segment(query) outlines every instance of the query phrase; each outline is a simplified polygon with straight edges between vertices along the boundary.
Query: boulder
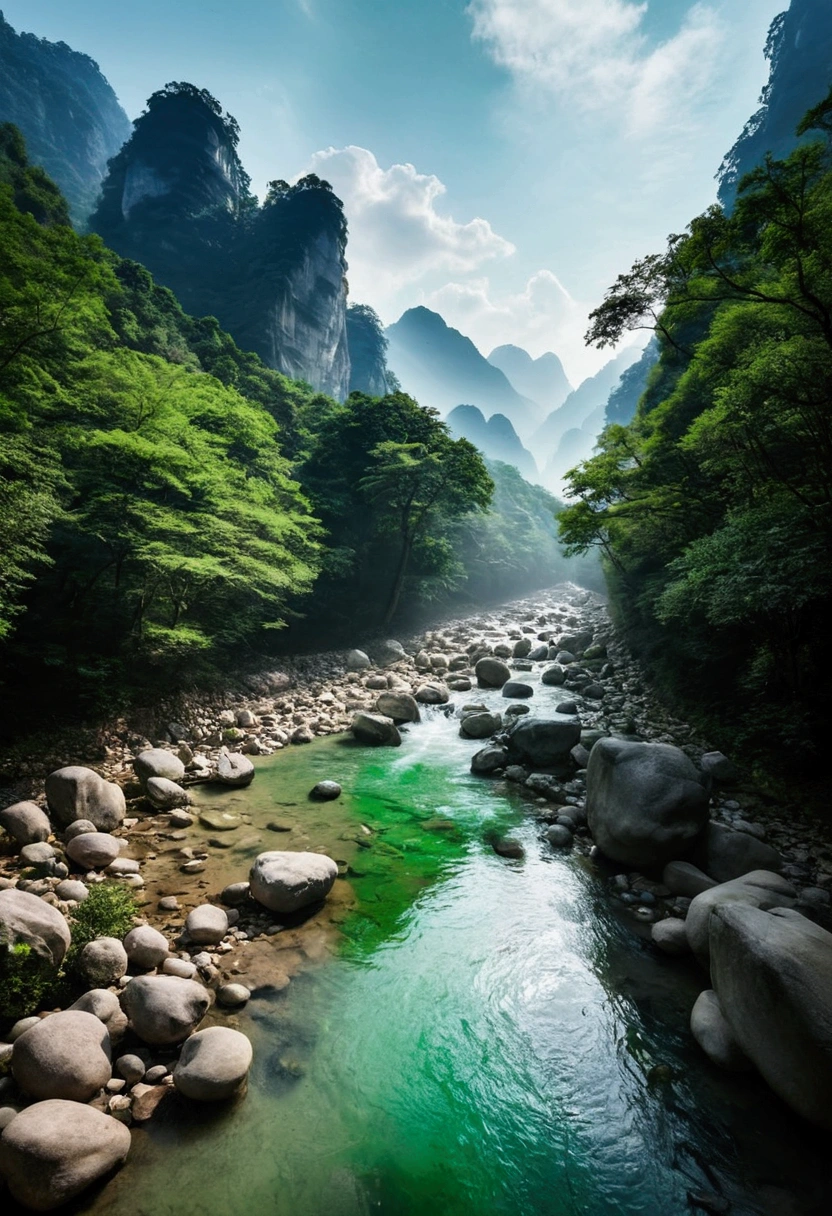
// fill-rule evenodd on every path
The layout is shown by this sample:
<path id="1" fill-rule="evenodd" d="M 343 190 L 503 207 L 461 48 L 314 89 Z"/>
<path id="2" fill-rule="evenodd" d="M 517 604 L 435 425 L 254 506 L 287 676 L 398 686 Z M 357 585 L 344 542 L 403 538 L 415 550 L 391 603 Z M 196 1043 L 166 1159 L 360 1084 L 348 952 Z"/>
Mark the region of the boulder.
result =
<path id="1" fill-rule="evenodd" d="M 21 944 L 27 945 L 57 968 L 62 962 L 71 942 L 69 926 L 64 916 L 54 907 L 37 896 L 14 888 L 0 890 L 0 943 L 10 946 Z"/>
<path id="2" fill-rule="evenodd" d="M 50 1211 L 68 1202 L 97 1180 L 125 1161 L 131 1145 L 131 1134 L 126 1126 L 103 1112 L 77 1102 L 55 1099 L 35 1103 L 19 1113 L 0 1137 L 0 1174 L 4 1177 L 13 1197 L 25 1207 L 35 1211 Z"/>
<path id="3" fill-rule="evenodd" d="M 672 956 L 679 956 L 690 954 L 691 948 L 688 940 L 684 920 L 673 917 L 668 917 L 653 924 L 651 930 L 651 937 L 654 944 L 665 953 Z"/>
<path id="4" fill-rule="evenodd" d="M 228 917 L 224 910 L 212 904 L 205 904 L 192 910 L 188 915 L 185 924 L 185 930 L 192 941 L 196 943 L 214 945 L 219 944 L 228 932 L 229 926 Z"/>
<path id="5" fill-rule="evenodd" d="M 329 801 L 334 800 L 340 797 L 342 792 L 342 788 L 340 784 L 331 780 L 324 780 L 317 783 L 312 789 L 309 794 L 310 798 L 317 801 Z"/>
<path id="6" fill-rule="evenodd" d="M 692 862 L 718 883 L 727 882 L 756 870 L 769 870 L 778 874 L 782 867 L 782 857 L 774 848 L 748 833 L 736 830 L 715 822 L 710 821 L 691 855 Z"/>
<path id="7" fill-rule="evenodd" d="M 382 666 L 388 666 L 407 658 L 406 652 L 400 642 L 393 639 L 387 639 L 373 645 L 372 650 L 378 664 Z"/>
<path id="8" fill-rule="evenodd" d="M 700 764 L 703 771 L 715 781 L 721 784 L 730 784 L 736 782 L 739 778 L 739 771 L 734 763 L 727 758 L 724 754 L 718 751 L 712 751 L 703 755 Z"/>
<path id="9" fill-rule="evenodd" d="M 662 865 L 687 853 L 708 822 L 709 796 L 704 779 L 686 755 L 673 745 L 653 743 L 633 743 L 611 738 L 598 740 L 592 750 L 587 769 L 587 809 L 589 826 L 598 848 L 612 860 L 634 867 Z"/>
<path id="10" fill-rule="evenodd" d="M 121 1008 L 118 996 L 107 988 L 93 988 L 84 994 L 68 1008 L 72 1010 L 79 1010 L 92 1015 L 104 1024 L 108 1032 L 111 1043 L 119 1041 L 127 1030 L 127 1018 Z"/>
<path id="11" fill-rule="evenodd" d="M 730 1071 L 749 1071 L 754 1067 L 735 1038 L 722 1010 L 717 994 L 712 990 L 704 990 L 699 996 L 693 1006 L 690 1019 L 690 1025 L 693 1036 L 704 1052 L 716 1065 Z"/>
<path id="12" fill-rule="evenodd" d="M 481 687 L 500 688 L 511 679 L 511 671 L 507 664 L 498 658 L 487 656 L 482 658 L 476 663 L 475 672 L 478 683 Z"/>
<path id="13" fill-rule="evenodd" d="M 150 777 L 146 784 L 146 793 L 148 798 L 157 809 L 169 810 L 179 807 L 190 805 L 191 801 L 190 794 L 177 783 L 167 778 L 161 777 Z"/>
<path id="14" fill-rule="evenodd" d="M 149 970 L 158 966 L 167 958 L 169 951 L 169 944 L 163 934 L 149 925 L 139 925 L 127 933 L 123 940 L 123 945 L 130 964 L 139 969 Z"/>
<path id="15" fill-rule="evenodd" d="M 396 723 L 413 722 L 419 722 L 422 718 L 415 698 L 408 693 L 400 691 L 389 691 L 381 693 L 375 704 L 375 712 L 382 716 L 390 718 Z"/>
<path id="16" fill-rule="evenodd" d="M 519 681 L 511 680 L 502 685 L 502 695 L 507 698 L 524 699 L 531 698 L 534 694 L 534 688 L 530 685 Z"/>
<path id="17" fill-rule="evenodd" d="M 154 777 L 163 778 L 176 783 L 180 783 L 185 774 L 185 766 L 176 754 L 161 748 L 153 748 L 143 752 L 136 757 L 133 762 L 134 771 L 142 786 L 146 788 L 148 780 Z"/>
<path id="18" fill-rule="evenodd" d="M 347 652 L 346 660 L 347 670 L 352 671 L 358 671 L 365 670 L 371 666 L 369 657 L 364 651 L 353 649 Z"/>
<path id="19" fill-rule="evenodd" d="M 420 686 L 415 693 L 415 700 L 420 703 L 425 704 L 446 704 L 450 698 L 450 692 L 448 688 L 444 683 L 438 682 L 430 682 Z"/>
<path id="20" fill-rule="evenodd" d="M 41 875 L 52 874 L 56 860 L 56 853 L 54 848 L 46 842 L 35 842 L 22 847 L 20 851 L 20 862 L 23 867 L 35 869 Z"/>
<path id="21" fill-rule="evenodd" d="M 220 897 L 221 901 L 226 905 L 232 907 L 238 907 L 247 902 L 250 896 L 250 884 L 246 881 L 241 881 L 229 884 L 222 890 Z"/>
<path id="22" fill-rule="evenodd" d="M 325 899 L 334 884 L 338 871 L 337 863 L 325 855 L 316 853 L 284 851 L 271 851 L 260 854 L 255 860 L 250 873 L 250 891 L 254 899 L 274 913 L 290 913 Z"/>
<path id="23" fill-rule="evenodd" d="M 46 778 L 45 789 L 49 810 L 55 822 L 64 827 L 79 819 L 85 819 L 93 823 L 96 829 L 107 832 L 119 826 L 125 816 L 126 806 L 124 794 L 120 786 L 106 781 L 98 774 L 87 768 L 79 766 L 68 766 L 55 771 Z"/>
<path id="24" fill-rule="evenodd" d="M 43 1019 L 16 1040 L 12 1060 L 12 1070 L 15 1081 L 26 1094 L 38 1100 L 58 1098 L 81 1103 L 88 1102 L 112 1077 L 110 1039 L 106 1026 L 93 1014 L 79 1010 L 64 1010 Z"/>
<path id="25" fill-rule="evenodd" d="M 556 664 L 545 669 L 542 674 L 541 681 L 544 685 L 551 686 L 560 686 L 564 684 L 567 673 L 564 667 Z"/>
<path id="26" fill-rule="evenodd" d="M 514 643 L 513 650 L 513 657 L 522 659 L 528 657 L 532 648 L 532 644 L 529 638 L 521 638 Z"/>
<path id="27" fill-rule="evenodd" d="M 239 753 L 230 753 L 224 750 L 219 754 L 217 762 L 217 779 L 222 784 L 235 787 L 246 787 L 253 781 L 255 774 L 254 764 L 245 756 Z"/>
<path id="28" fill-rule="evenodd" d="M 87 982 L 95 988 L 106 988 L 115 983 L 127 972 L 128 962 L 127 953 L 121 941 L 110 937 L 102 937 L 91 941 L 85 945 L 79 956 L 79 969 Z"/>
<path id="29" fill-rule="evenodd" d="M 63 833 L 63 839 L 67 843 L 76 836 L 84 834 L 93 833 L 97 831 L 96 825 L 89 820 L 84 819 L 80 819 L 74 821 L 66 827 Z"/>
<path id="30" fill-rule="evenodd" d="M 550 845 L 557 848 L 567 848 L 572 846 L 573 842 L 573 834 L 565 824 L 555 824 L 548 828 L 546 832 L 546 837 Z"/>
<path id="31" fill-rule="evenodd" d="M 109 833 L 96 832 L 81 834 L 73 837 L 66 846 L 67 855 L 84 870 L 95 870 L 104 868 L 111 864 L 120 854 L 120 841 Z"/>
<path id="32" fill-rule="evenodd" d="M 13 804 L 0 812 L 0 825 L 20 847 L 35 843 L 47 841 L 51 831 L 51 825 L 48 816 L 36 803 L 25 801 Z"/>
<path id="33" fill-rule="evenodd" d="M 692 899 L 703 892 L 719 885 L 711 878 L 689 862 L 675 861 L 667 864 L 664 868 L 662 875 L 662 883 L 670 892 L 674 896 L 681 896 Z"/>
<path id="34" fill-rule="evenodd" d="M 362 744 L 373 746 L 401 746 L 401 736 L 392 719 L 385 716 L 360 711 L 354 714 L 350 729 L 355 739 Z"/>
<path id="35" fill-rule="evenodd" d="M 565 716 L 557 718 L 541 719 L 532 717 L 523 719 L 512 730 L 508 744 L 513 758 L 522 763 L 527 763 L 536 768 L 547 768 L 562 765 L 570 759 L 571 749 L 580 742 L 581 728 L 579 722 L 572 718 Z"/>
<path id="36" fill-rule="evenodd" d="M 185 1042 L 173 1073 L 174 1087 L 186 1097 L 198 1101 L 222 1101 L 235 1097 L 244 1086 L 252 1060 L 252 1045 L 245 1035 L 228 1027 L 214 1026 L 196 1033 Z"/>
<path id="37" fill-rule="evenodd" d="M 58 899 L 64 901 L 82 902 L 89 896 L 89 889 L 84 882 L 78 879 L 63 879 L 55 889 L 55 893 Z"/>
<path id="38" fill-rule="evenodd" d="M 686 931 L 691 948 L 698 961 L 707 969 L 710 963 L 710 919 L 717 906 L 739 904 L 758 908 L 766 911 L 780 907 L 793 908 L 797 897 L 796 891 L 786 879 L 769 871 L 756 871 L 729 882 L 717 885 L 699 894 L 691 901 L 686 920 Z"/>
<path id="39" fill-rule="evenodd" d="M 502 725 L 502 720 L 499 714 L 493 714 L 489 712 L 466 713 L 461 720 L 460 729 L 460 735 L 473 739 L 490 738 Z"/>
<path id="40" fill-rule="evenodd" d="M 177 1043 L 188 1037 L 197 1027 L 210 1006 L 211 994 L 203 985 L 193 980 L 167 975 L 136 977 L 130 981 L 121 993 L 121 1003 L 137 1036 L 150 1045 L 165 1045 Z"/>
<path id="41" fill-rule="evenodd" d="M 488 775 L 506 766 L 509 758 L 506 749 L 500 746 L 487 746 L 474 754 L 471 760 L 471 773 L 478 775 Z"/>
<path id="42" fill-rule="evenodd" d="M 803 1118 L 832 1132 L 832 934 L 792 910 L 781 908 L 768 911 L 747 904 L 723 903 L 714 908 L 710 921 L 711 979 L 722 1011 L 738 1044 L 778 1096 Z"/>

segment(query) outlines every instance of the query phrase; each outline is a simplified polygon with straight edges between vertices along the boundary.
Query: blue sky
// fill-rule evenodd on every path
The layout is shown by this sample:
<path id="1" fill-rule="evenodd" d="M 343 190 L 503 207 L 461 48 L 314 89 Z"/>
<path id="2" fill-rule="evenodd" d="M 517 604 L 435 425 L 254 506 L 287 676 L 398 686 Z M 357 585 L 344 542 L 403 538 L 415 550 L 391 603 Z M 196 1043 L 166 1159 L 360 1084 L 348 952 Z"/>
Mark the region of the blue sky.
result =
<path id="1" fill-rule="evenodd" d="M 593 372 L 607 356 L 583 349 L 586 314 L 619 272 L 686 224 L 715 198 L 713 173 L 756 105 L 767 72 L 762 50 L 769 22 L 788 0 L 234 0 L 139 0 L 117 7 L 109 0 L 0 0 L 12 26 L 66 42 L 96 59 L 132 118 L 149 93 L 171 79 L 186 79 L 213 92 L 242 125 L 241 154 L 259 192 L 270 177 L 292 178 L 312 168 L 330 179 L 345 202 L 351 231 L 349 278 L 354 299 L 374 305 L 387 323 L 415 303 L 433 306 L 487 352 L 502 341 L 518 342 L 536 355 L 550 348 L 559 352 L 573 381 Z"/>

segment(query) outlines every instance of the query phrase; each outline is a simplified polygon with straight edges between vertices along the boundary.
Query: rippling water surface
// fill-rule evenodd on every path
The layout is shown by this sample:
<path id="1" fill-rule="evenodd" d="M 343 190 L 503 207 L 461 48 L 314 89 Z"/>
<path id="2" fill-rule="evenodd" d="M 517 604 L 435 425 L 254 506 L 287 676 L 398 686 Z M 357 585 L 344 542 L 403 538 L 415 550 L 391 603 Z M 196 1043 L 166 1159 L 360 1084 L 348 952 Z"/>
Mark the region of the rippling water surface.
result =
<path id="1" fill-rule="evenodd" d="M 676 1216 L 689 1210 L 689 1192 L 728 1196 L 732 1212 L 776 1216 L 825 1211 L 823 1148 L 753 1078 L 725 1079 L 692 1048 L 687 1030 L 688 1009 L 704 981 L 689 963 L 659 958 L 612 909 L 600 878 L 586 859 L 551 852 L 519 801 L 467 773 L 473 744 L 458 738 L 456 725 L 439 714 L 410 731 L 401 750 L 371 751 L 326 739 L 261 762 L 257 780 L 246 796 L 255 821 L 286 807 L 308 847 L 331 846 L 369 825 L 371 844 L 351 859 L 351 880 L 359 903 L 344 925 L 343 948 L 335 959 L 295 979 L 285 993 L 251 1002 L 242 1026 L 254 1039 L 256 1060 L 248 1096 L 229 1111 L 172 1109 L 134 1137 L 132 1161 L 85 1209 L 138 1216 L 231 1216 L 263 1212 L 279 1216 L 578 1216 Z M 310 785 L 325 775 L 343 781 L 345 798 L 327 810 L 304 800 Z M 496 857 L 484 837 L 509 827 L 526 845 L 524 861 Z"/>

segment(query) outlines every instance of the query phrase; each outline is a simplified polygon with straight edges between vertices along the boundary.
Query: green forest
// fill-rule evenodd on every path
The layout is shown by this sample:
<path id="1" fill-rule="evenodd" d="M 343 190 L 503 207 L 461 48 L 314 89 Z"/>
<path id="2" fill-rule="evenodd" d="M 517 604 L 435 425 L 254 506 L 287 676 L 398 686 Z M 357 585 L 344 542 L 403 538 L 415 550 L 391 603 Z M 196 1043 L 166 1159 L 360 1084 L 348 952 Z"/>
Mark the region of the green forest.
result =
<path id="1" fill-rule="evenodd" d="M 212 677 L 229 665 L 325 635 L 331 645 L 415 616 L 429 606 L 494 598 L 556 580 L 566 570 L 556 537 L 556 500 L 503 465 L 487 466 L 467 440 L 454 440 L 437 415 L 398 391 L 377 399 L 355 393 L 342 405 L 266 367 L 255 354 L 242 352 L 213 317 L 193 318 L 143 267 L 108 250 L 99 237 L 75 234 L 62 196 L 41 169 L 29 165 L 21 133 L 8 124 L 0 129 L 0 223 L 5 237 L 0 284 L 0 632 L 7 704 L 23 686 L 39 715 L 69 697 L 77 713 L 114 707 L 151 688 Z"/>
<path id="2" fill-rule="evenodd" d="M 743 179 L 733 211 L 714 206 L 669 240 L 665 252 L 644 258 L 618 279 L 592 317 L 588 340 L 601 347 L 615 343 L 629 330 L 653 328 L 661 354 L 631 424 L 607 426 L 596 455 L 571 473 L 573 502 L 560 517 L 561 533 L 570 552 L 601 551 L 616 612 L 630 640 L 664 689 L 736 749 L 742 748 L 766 769 L 811 765 L 829 724 L 830 618 L 832 584 L 832 93 L 805 117 L 797 135 L 812 137 L 784 160 L 771 157 Z"/>

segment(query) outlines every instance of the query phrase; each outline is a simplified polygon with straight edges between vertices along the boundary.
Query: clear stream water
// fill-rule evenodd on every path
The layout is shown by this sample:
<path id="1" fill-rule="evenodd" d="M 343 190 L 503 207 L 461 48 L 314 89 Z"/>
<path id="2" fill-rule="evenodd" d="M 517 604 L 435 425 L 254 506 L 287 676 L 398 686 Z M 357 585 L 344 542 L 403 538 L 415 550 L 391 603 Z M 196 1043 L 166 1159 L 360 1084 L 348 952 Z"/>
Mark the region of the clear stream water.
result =
<path id="1" fill-rule="evenodd" d="M 458 737 L 457 724 L 438 713 L 408 732 L 401 750 L 370 750 L 330 738 L 259 761 L 257 779 L 244 798 L 256 824 L 280 811 L 296 823 L 290 847 L 316 847 L 353 838 L 350 878 L 358 902 L 342 926 L 344 943 L 335 958 L 295 978 L 285 992 L 253 998 L 240 1024 L 254 1039 L 255 1063 L 247 1096 L 228 1110 L 171 1106 L 135 1136 L 126 1168 L 75 1210 L 129 1216 L 360 1216 L 674 1216 L 689 1211 L 690 1191 L 726 1196 L 732 1213 L 789 1216 L 828 1211 L 829 1175 L 819 1137 L 790 1117 L 756 1077 L 725 1078 L 691 1044 L 686 1019 L 703 979 L 688 962 L 661 958 L 614 909 L 601 876 L 586 858 L 550 851 L 519 795 L 468 774 L 474 744 Z M 526 845 L 524 861 L 500 859 L 486 843 L 490 830 L 509 830 Z M 346 792 L 336 804 L 309 804 L 305 793 L 324 775 L 340 779 Z M 287 837 L 271 837 L 267 847 L 283 847 Z M 546 697 L 558 691 L 539 689 L 537 711 Z"/>

